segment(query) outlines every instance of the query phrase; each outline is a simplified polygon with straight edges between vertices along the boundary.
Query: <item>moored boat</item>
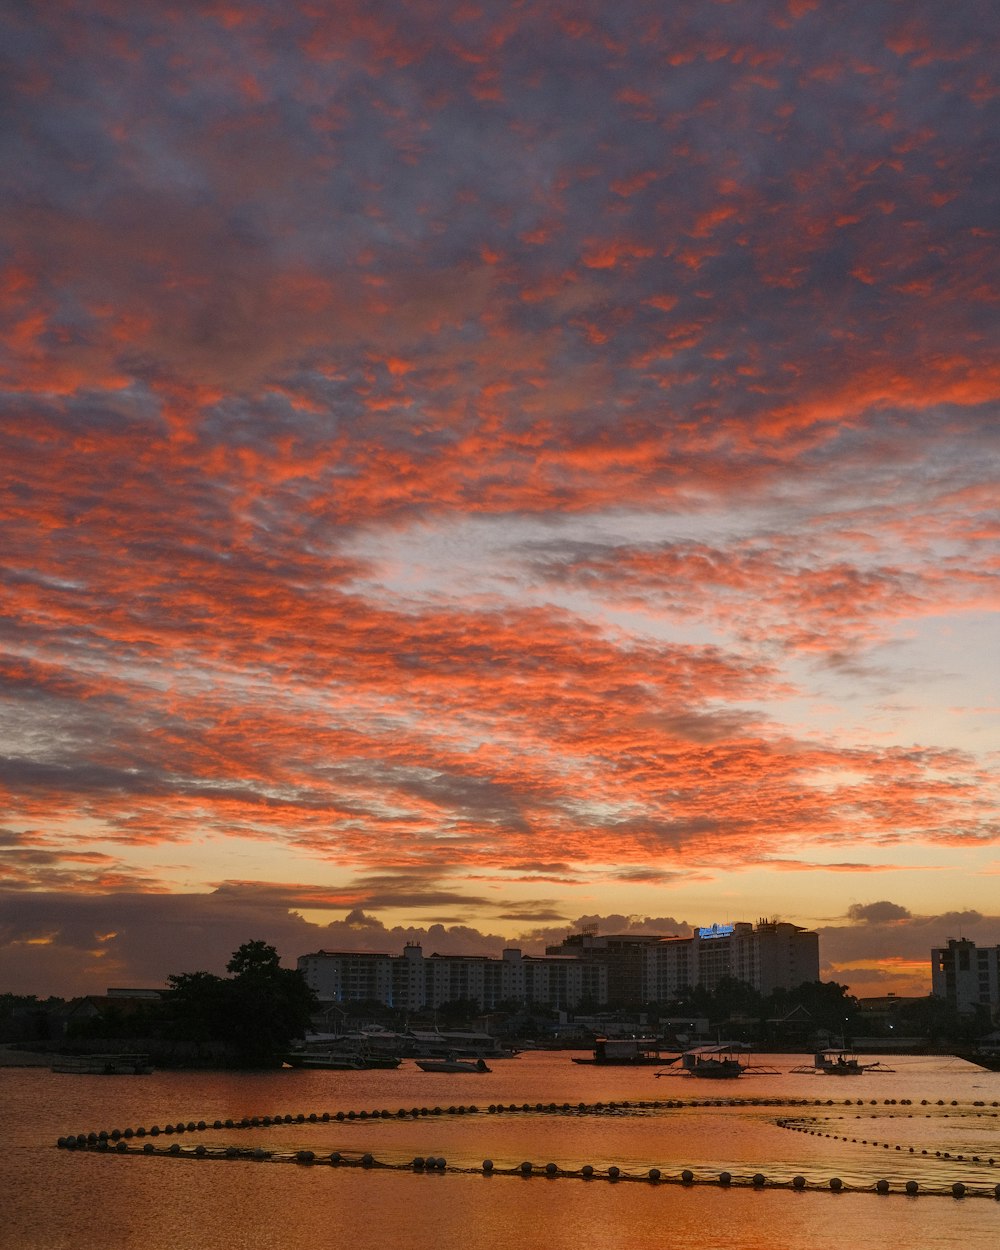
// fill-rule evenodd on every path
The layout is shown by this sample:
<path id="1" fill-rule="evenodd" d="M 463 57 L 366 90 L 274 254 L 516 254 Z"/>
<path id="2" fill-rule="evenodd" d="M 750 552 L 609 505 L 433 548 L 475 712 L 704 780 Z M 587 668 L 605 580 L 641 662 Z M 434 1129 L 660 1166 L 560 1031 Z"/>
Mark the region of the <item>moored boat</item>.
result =
<path id="1" fill-rule="evenodd" d="M 592 1058 L 574 1057 L 573 1062 L 579 1064 L 627 1066 L 657 1065 L 662 1064 L 659 1039 L 652 1037 L 596 1037 Z"/>
<path id="2" fill-rule="evenodd" d="M 290 1067 L 317 1070 L 351 1070 L 394 1069 L 400 1065 L 401 1059 L 394 1057 L 366 1055 L 359 1052 L 328 1050 L 291 1052 L 284 1058 Z"/>
<path id="3" fill-rule="evenodd" d="M 96 1054 L 60 1057 L 51 1064 L 50 1070 L 55 1073 L 62 1073 L 92 1075 L 147 1075 L 153 1072 L 154 1068 L 148 1055 L 136 1053 L 115 1053 L 113 1054 Z"/>
<path id="4" fill-rule="evenodd" d="M 730 1046 L 725 1047 L 720 1045 L 715 1047 L 701 1047 L 684 1053 L 681 1057 L 682 1068 L 688 1075 L 700 1078 L 715 1079 L 734 1079 L 743 1075 L 748 1066 L 748 1062 L 741 1062 Z"/>
<path id="5" fill-rule="evenodd" d="M 776 1069 L 761 1067 L 750 1068 L 749 1057 L 741 1060 L 739 1052 L 747 1052 L 749 1048 L 738 1043 L 728 1042 L 691 1048 L 668 1060 L 667 1064 L 679 1064 L 677 1068 L 655 1072 L 656 1077 L 681 1075 L 709 1079 L 736 1079 L 746 1074 L 757 1075 L 776 1075 Z"/>
<path id="6" fill-rule="evenodd" d="M 814 1053 L 813 1065 L 798 1065 L 790 1071 L 797 1074 L 809 1073 L 838 1076 L 858 1076 L 868 1071 L 891 1072 L 895 1070 L 877 1061 L 864 1063 L 854 1052 L 844 1048 L 830 1048 Z"/>
<path id="7" fill-rule="evenodd" d="M 455 1055 L 440 1059 L 416 1059 L 415 1063 L 422 1071 L 437 1073 L 487 1073 L 492 1071 L 482 1057 L 472 1060 L 459 1059 Z"/>

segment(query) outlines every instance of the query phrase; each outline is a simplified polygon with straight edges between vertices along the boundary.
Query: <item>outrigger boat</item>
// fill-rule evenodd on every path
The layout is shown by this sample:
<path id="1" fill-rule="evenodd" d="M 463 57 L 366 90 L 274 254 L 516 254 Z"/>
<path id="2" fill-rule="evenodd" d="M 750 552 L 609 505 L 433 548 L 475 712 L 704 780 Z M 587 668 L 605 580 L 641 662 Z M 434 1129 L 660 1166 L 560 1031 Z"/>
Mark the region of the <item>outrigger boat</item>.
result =
<path id="1" fill-rule="evenodd" d="M 720 1043 L 690 1049 L 668 1060 L 669 1064 L 681 1064 L 678 1068 L 655 1072 L 655 1076 L 687 1076 L 710 1079 L 736 1079 L 746 1074 L 757 1075 L 777 1075 L 776 1070 L 759 1067 L 751 1068 L 748 1060 L 740 1060 L 737 1052 L 749 1049 L 736 1043 Z"/>
<path id="2" fill-rule="evenodd" d="M 791 1073 L 802 1074 L 807 1073 L 840 1076 L 857 1076 L 869 1071 L 893 1073 L 895 1069 L 876 1061 L 864 1064 L 854 1052 L 844 1048 L 829 1048 L 815 1053 L 812 1065 L 800 1065 L 791 1069 Z"/>

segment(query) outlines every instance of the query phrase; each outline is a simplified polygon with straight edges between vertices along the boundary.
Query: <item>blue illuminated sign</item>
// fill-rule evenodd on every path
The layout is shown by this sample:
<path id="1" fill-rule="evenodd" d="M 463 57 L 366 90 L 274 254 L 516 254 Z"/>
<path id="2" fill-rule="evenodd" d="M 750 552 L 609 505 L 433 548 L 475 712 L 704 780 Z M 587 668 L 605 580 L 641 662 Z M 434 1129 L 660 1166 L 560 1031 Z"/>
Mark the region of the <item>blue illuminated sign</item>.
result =
<path id="1" fill-rule="evenodd" d="M 731 924 L 714 924 L 708 927 L 700 927 L 697 931 L 700 939 L 707 939 L 731 936 L 735 930 L 735 925 Z"/>

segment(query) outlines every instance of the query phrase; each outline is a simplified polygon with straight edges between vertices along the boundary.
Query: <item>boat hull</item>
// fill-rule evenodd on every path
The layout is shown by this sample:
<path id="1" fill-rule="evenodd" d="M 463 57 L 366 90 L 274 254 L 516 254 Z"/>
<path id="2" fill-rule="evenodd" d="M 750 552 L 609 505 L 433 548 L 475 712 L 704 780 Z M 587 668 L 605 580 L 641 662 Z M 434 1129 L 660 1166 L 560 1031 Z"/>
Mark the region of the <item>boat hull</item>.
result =
<path id="1" fill-rule="evenodd" d="M 415 1063 L 423 1072 L 440 1073 L 467 1073 L 478 1074 L 487 1073 L 491 1070 L 482 1058 L 472 1062 L 457 1060 L 416 1059 Z"/>
<path id="2" fill-rule="evenodd" d="M 146 1055 L 98 1055 L 70 1057 L 53 1062 L 50 1069 L 54 1073 L 85 1075 L 149 1075 L 155 1070 Z"/>

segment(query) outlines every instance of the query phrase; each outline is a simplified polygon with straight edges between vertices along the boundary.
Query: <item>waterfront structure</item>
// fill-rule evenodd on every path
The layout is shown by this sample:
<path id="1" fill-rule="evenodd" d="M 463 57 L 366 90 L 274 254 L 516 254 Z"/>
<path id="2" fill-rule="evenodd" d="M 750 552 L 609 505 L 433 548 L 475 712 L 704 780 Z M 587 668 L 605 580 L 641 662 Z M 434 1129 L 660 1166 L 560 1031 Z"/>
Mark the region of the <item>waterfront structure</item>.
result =
<path id="1" fill-rule="evenodd" d="M 1000 1009 L 1000 946 L 980 947 L 968 939 L 949 939 L 947 947 L 933 948 L 931 954 L 932 994 L 946 1001 L 961 1014 L 972 1015 L 979 1011 L 984 1011 L 994 1018 Z"/>

